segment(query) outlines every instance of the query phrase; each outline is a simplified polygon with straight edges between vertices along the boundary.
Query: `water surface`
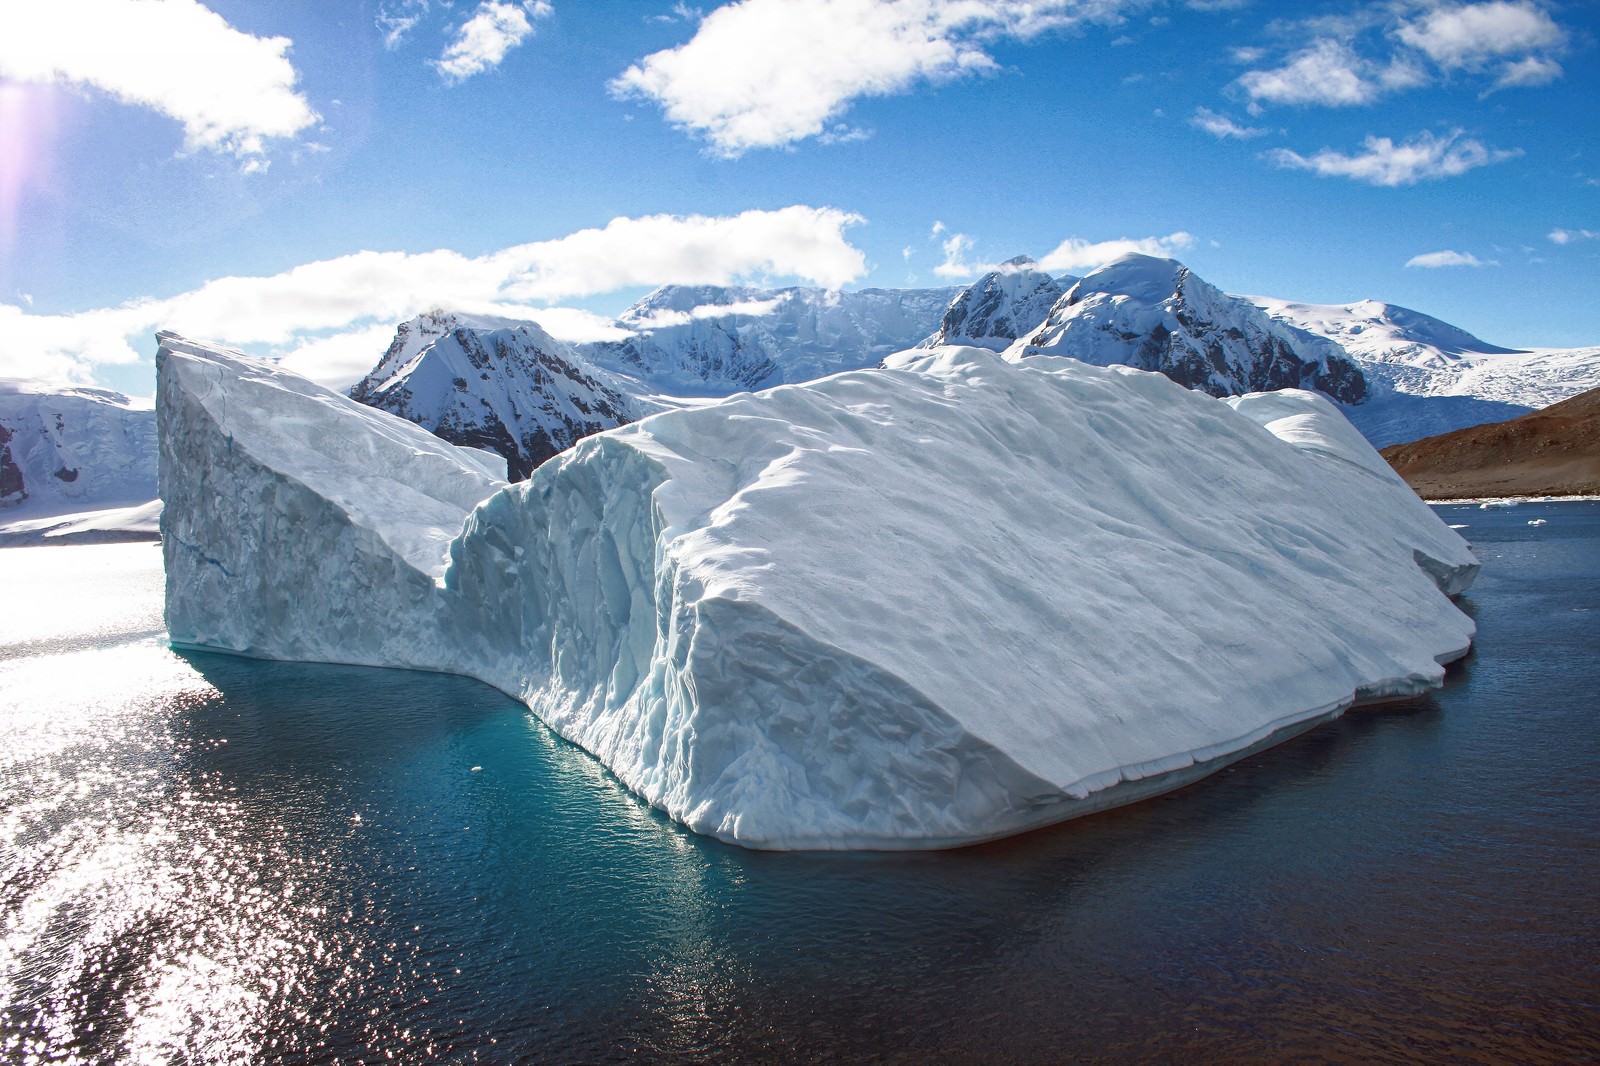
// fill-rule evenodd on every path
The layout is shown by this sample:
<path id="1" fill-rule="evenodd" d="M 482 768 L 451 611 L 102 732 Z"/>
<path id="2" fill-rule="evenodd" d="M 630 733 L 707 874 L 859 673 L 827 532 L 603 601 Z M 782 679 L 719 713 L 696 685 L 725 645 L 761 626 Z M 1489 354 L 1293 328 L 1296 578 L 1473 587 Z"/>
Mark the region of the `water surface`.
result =
<path id="1" fill-rule="evenodd" d="M 436 675 L 173 654 L 163 643 L 159 549 L 145 544 L 0 550 L 0 722 L 0 1059 L 8 1061 L 420 1061 L 979 1061 L 1334 1058 L 1568 1061 L 1600 1054 L 1600 504 L 1440 509 L 1477 547 L 1485 572 L 1462 603 L 1480 623 L 1477 649 L 1430 698 L 1361 710 L 1167 797 L 993 845 L 924 855 L 827 856 L 747 852 L 690 835 L 638 802 L 586 755 L 554 737 L 521 706 L 477 682 Z"/>

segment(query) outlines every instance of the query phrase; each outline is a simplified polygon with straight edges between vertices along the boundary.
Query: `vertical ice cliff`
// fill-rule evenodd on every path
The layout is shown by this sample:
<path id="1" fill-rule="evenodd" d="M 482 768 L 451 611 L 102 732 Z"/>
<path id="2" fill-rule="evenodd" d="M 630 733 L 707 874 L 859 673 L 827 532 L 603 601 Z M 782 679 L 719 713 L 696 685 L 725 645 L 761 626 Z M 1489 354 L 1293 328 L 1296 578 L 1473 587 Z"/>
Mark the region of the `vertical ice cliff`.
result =
<path id="1" fill-rule="evenodd" d="M 449 545 L 475 503 L 504 485 L 480 454 L 460 449 L 406 422 L 242 355 L 163 333 L 157 359 L 160 493 L 163 501 L 162 540 L 167 576 L 166 617 L 172 642 L 272 658 L 450 670 L 456 656 L 434 636 L 444 615 L 440 587 Z"/>
<path id="2" fill-rule="evenodd" d="M 742 845 L 772 848 L 928 848 L 970 843 L 1069 818 L 1175 787 L 1341 712 L 1355 699 L 1415 692 L 1441 683 L 1441 664 L 1469 647 L 1473 624 L 1448 601 L 1476 571 L 1470 551 L 1385 466 L 1324 398 L 1296 391 L 1223 403 L 1152 374 L 1043 357 L 1012 364 L 973 347 L 906 352 L 870 370 L 660 414 L 584 440 L 508 488 L 421 431 L 264 366 L 167 335 L 161 357 L 162 486 L 167 505 L 168 617 L 174 640 L 261 655 L 448 669 L 493 683 L 603 761 L 631 790 L 691 828 Z"/>
<path id="3" fill-rule="evenodd" d="M 0 514 L 9 518 L 24 510 L 34 516 L 124 505 L 151 499 L 155 491 L 156 426 L 153 410 L 111 390 L 79 387 L 30 388 L 0 380 Z"/>

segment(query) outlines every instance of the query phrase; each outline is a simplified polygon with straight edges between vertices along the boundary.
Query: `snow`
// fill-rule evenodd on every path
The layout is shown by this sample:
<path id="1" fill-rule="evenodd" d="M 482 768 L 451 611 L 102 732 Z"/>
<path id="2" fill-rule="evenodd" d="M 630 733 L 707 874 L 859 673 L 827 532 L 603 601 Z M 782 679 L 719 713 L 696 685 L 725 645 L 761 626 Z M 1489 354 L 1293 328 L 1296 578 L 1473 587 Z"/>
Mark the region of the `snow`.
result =
<path id="1" fill-rule="evenodd" d="M 1514 350 L 1492 345 L 1456 327 L 1416 311 L 1370 299 L 1342 305 L 1306 304 L 1259 296 L 1243 297 L 1280 321 L 1338 342 L 1360 363 L 1372 387 L 1368 401 L 1345 412 L 1377 448 L 1486 423 L 1508 420 L 1600 386 L 1600 348 Z"/>
<path id="2" fill-rule="evenodd" d="M 937 331 L 917 346 L 929 348 L 947 344 L 969 345 L 1001 352 L 1019 337 L 1039 328 L 1055 303 L 1079 279 L 1068 275 L 1058 279 L 1039 269 L 1036 263 L 1026 256 L 1017 256 L 962 290 L 951 300 Z"/>
<path id="3" fill-rule="evenodd" d="M 159 539 L 159 525 L 162 506 L 159 498 L 130 506 L 98 509 L 74 513 L 66 513 L 0 523 L 0 546 L 47 544 L 113 543 L 127 541 L 154 541 Z"/>
<path id="4" fill-rule="evenodd" d="M 155 415 L 147 400 L 142 404 L 112 390 L 66 386 L 43 390 L 0 380 L 0 524 L 0 530 L 10 529 L 13 525 L 66 514 L 147 502 L 155 497 Z"/>
<path id="5" fill-rule="evenodd" d="M 468 453 L 399 418 L 372 409 L 273 366 L 163 332 L 157 358 L 157 402 L 163 550 L 167 573 L 167 623 L 174 644 L 213 647 L 266 657 L 446 669 L 455 661 L 442 647 L 415 647 L 417 636 L 435 630 L 441 617 L 440 589 L 449 547 L 472 507 L 506 483 L 488 475 L 482 456 Z"/>
<path id="6" fill-rule="evenodd" d="M 655 405 L 629 394 L 628 385 L 594 366 L 536 324 L 434 311 L 401 324 L 389 349 L 374 371 L 351 388 L 353 399 L 403 417 L 456 444 L 486 449 L 503 459 L 514 479 L 524 479 L 535 467 L 585 435 L 629 422 Z"/>
<path id="7" fill-rule="evenodd" d="M 836 290 L 798 287 L 767 289 L 733 286 L 666 286 L 653 292 L 619 316 L 618 325 L 634 334 L 625 340 L 577 345 L 579 354 L 620 375 L 637 379 L 641 393 L 664 393 L 676 397 L 723 396 L 748 389 L 805 381 L 844 370 L 875 366 L 883 357 L 915 344 L 934 330 L 957 288 Z"/>
<path id="8" fill-rule="evenodd" d="M 1131 253 L 1079 279 L 1052 307 L 1043 323 L 1005 348 L 1006 357 L 1014 360 L 1038 355 L 1065 356 L 1098 366 L 1123 365 L 1161 372 L 1181 384 L 1219 396 L 1273 388 L 1314 388 L 1354 403 L 1366 396 L 1366 384 L 1360 371 L 1338 345 L 1275 320 L 1247 301 L 1226 295 L 1174 260 Z"/>
<path id="9" fill-rule="evenodd" d="M 1469 548 L 1400 482 L 1325 399 L 1287 392 L 1220 402 L 1152 374 L 1044 357 L 1011 364 L 984 350 L 948 347 L 897 354 L 883 371 L 859 371 L 668 413 L 585 439 L 519 484 L 502 488 L 426 433 L 274 369 L 168 335 L 162 343 L 160 399 L 169 623 L 173 641 L 272 657 L 451 670 L 513 693 L 556 730 L 594 754 L 628 787 L 690 828 L 745 847 L 830 849 L 947 847 L 1013 833 L 1168 790 L 1339 713 L 1355 699 L 1414 693 L 1441 683 L 1443 663 L 1467 650 L 1474 626 L 1449 600 L 1477 570 Z"/>

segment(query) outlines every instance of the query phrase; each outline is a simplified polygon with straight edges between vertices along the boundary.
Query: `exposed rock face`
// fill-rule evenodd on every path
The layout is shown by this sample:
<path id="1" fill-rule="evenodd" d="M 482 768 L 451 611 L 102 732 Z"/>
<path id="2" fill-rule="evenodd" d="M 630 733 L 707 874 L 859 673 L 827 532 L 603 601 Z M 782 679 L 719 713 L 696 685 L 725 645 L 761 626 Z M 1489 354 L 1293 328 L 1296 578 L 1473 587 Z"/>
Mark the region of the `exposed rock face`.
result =
<path id="1" fill-rule="evenodd" d="M 1248 301 L 1223 294 L 1174 260 L 1131 254 L 1082 278 L 1054 304 L 1042 326 L 1006 349 L 1008 359 L 1041 354 L 1067 356 L 1097 365 L 1124 365 L 1159 372 L 1184 386 L 1218 396 L 1293 388 L 1313 389 L 1345 403 L 1360 403 L 1367 395 L 1367 383 L 1358 365 L 1336 344 L 1273 319 Z"/>
<path id="2" fill-rule="evenodd" d="M 1382 454 L 1423 498 L 1437 499 L 1539 495 L 1600 495 L 1600 389 L 1594 389 L 1538 411 L 1504 422 L 1476 426 L 1384 449 Z"/>
<path id="3" fill-rule="evenodd" d="M 960 291 L 950 303 L 937 331 L 918 346 L 932 347 L 944 344 L 967 344 L 1001 352 L 1019 337 L 1043 323 L 1053 306 L 1078 279 L 1068 276 L 1058 279 L 1039 269 L 1032 259 L 1019 255 Z"/>
<path id="4" fill-rule="evenodd" d="M 537 466 L 587 435 L 630 422 L 639 415 L 639 406 L 618 382 L 533 324 L 432 312 L 400 325 L 393 343 L 374 371 L 352 388 L 351 398 L 415 422 L 451 443 L 493 451 L 504 458 L 512 480 L 525 480 Z"/>
<path id="5" fill-rule="evenodd" d="M 27 498 L 26 485 L 22 470 L 11 454 L 10 443 L 13 432 L 0 422 L 0 507 L 18 503 Z"/>

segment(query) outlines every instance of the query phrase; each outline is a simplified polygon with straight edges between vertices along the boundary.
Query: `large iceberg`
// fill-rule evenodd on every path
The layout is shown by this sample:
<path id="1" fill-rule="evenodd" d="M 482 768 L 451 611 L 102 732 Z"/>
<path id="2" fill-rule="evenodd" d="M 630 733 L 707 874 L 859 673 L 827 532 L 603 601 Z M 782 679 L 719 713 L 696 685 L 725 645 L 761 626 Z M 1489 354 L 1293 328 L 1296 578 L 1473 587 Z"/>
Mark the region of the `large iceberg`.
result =
<path id="1" fill-rule="evenodd" d="M 157 366 L 171 640 L 262 656 L 446 670 L 479 678 L 519 698 L 554 729 L 594 754 L 640 796 L 697 832 L 758 848 L 938 848 L 990 839 L 1167 791 L 1370 699 L 1413 694 L 1441 683 L 1444 663 L 1467 651 L 1474 626 L 1449 600 L 1477 570 L 1471 551 L 1385 465 L 1328 400 L 1304 391 L 1217 400 L 1148 373 L 1041 356 L 1010 364 L 987 350 L 949 347 L 901 353 L 881 368 L 659 414 L 585 440 L 510 487 L 477 459 L 411 425 L 238 355 L 164 334 Z"/>

